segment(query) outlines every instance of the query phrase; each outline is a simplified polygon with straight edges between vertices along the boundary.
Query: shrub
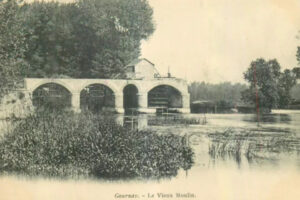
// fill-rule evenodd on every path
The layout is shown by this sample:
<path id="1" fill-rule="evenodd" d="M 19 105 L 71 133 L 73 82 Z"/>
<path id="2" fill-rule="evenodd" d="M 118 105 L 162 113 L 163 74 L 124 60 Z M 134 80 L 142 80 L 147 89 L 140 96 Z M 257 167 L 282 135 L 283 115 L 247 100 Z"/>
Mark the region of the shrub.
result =
<path id="1" fill-rule="evenodd" d="M 158 178 L 166 176 L 174 176 L 180 168 L 189 169 L 193 163 L 193 153 L 191 149 L 185 145 L 185 139 L 181 136 L 171 134 L 165 135 L 159 135 L 153 132 L 145 131 L 130 131 L 115 123 L 112 117 L 106 116 L 95 115 L 88 113 L 76 114 L 63 112 L 65 113 L 37 113 L 18 122 L 12 133 L 6 134 L 0 142 L 0 171 L 4 172 L 34 175 L 67 177 L 86 176 L 94 176 L 104 178 L 118 178 L 151 177 Z"/>

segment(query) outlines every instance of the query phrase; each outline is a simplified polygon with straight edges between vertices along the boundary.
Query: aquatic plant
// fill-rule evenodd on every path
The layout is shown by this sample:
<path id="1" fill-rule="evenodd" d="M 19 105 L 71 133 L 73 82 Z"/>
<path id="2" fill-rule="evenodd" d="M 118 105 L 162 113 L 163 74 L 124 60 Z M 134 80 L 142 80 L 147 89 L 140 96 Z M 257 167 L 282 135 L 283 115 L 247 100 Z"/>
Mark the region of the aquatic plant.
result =
<path id="1" fill-rule="evenodd" d="M 11 133 L 5 134 L 0 142 L 0 172 L 33 175 L 66 177 L 91 176 L 102 178 L 122 178 L 145 177 L 153 177 L 155 178 L 175 176 L 180 168 L 189 169 L 193 163 L 193 153 L 191 149 L 185 145 L 184 137 L 172 134 L 163 135 L 159 135 L 154 132 L 146 131 L 131 131 L 115 123 L 113 119 L 109 116 L 96 115 L 89 113 L 75 114 L 71 112 L 51 113 L 43 112 L 45 113 L 37 113 L 19 121 L 14 129 Z"/>
<path id="2" fill-rule="evenodd" d="M 276 132 L 271 128 L 269 129 L 265 128 L 261 128 L 256 130 L 240 130 L 228 129 L 222 132 L 218 132 L 207 134 L 211 141 L 209 147 L 209 155 L 214 159 L 218 157 L 224 158 L 228 157 L 232 157 L 239 163 L 241 160 L 241 156 L 245 156 L 249 161 L 257 160 L 274 160 L 278 159 L 281 153 L 296 153 L 296 154 L 300 152 L 300 143 L 299 138 L 285 130 L 281 130 Z"/>

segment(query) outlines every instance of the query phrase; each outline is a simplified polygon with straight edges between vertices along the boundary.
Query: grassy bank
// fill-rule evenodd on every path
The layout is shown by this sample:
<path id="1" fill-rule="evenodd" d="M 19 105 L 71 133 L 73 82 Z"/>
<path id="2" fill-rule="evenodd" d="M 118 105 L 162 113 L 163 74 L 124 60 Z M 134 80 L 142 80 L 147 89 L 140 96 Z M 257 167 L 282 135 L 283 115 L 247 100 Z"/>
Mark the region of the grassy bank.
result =
<path id="1" fill-rule="evenodd" d="M 111 117 L 107 116 L 94 115 L 89 113 L 76 114 L 70 113 L 50 113 L 45 112 L 32 115 L 18 122 L 16 126 L 12 132 L 4 135 L 0 143 L 0 171 L 3 173 L 13 173 L 31 175 L 53 176 L 64 177 L 91 176 L 103 178 L 119 178 L 152 177 L 157 178 L 175 176 L 180 168 L 189 169 L 193 162 L 193 153 L 191 149 L 185 146 L 185 139 L 180 136 L 171 134 L 165 135 L 159 135 L 153 132 L 145 131 L 130 131 L 115 123 Z"/>

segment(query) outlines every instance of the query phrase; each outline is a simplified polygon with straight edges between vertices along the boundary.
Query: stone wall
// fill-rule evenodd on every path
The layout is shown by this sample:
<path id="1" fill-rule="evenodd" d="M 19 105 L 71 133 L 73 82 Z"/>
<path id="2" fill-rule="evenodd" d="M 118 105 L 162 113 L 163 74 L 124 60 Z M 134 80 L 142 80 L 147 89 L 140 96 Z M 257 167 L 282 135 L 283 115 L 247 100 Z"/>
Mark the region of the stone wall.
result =
<path id="1" fill-rule="evenodd" d="M 34 110 L 34 108 L 32 104 L 30 93 L 21 90 L 19 91 L 14 91 L 4 96 L 1 101 L 0 108 L 0 119 L 13 118 L 11 117 L 21 118 L 25 117 L 32 113 Z"/>

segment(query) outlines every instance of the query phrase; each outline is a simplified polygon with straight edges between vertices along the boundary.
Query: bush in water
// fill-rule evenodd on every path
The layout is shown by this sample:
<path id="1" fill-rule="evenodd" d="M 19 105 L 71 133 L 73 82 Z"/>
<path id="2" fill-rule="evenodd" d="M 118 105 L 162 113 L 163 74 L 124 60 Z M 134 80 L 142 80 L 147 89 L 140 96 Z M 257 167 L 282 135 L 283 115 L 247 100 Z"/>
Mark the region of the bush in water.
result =
<path id="1" fill-rule="evenodd" d="M 185 145 L 185 139 L 181 136 L 171 134 L 167 135 L 159 135 L 155 133 L 147 131 L 130 131 L 115 123 L 111 117 L 95 115 L 88 113 L 76 114 L 63 112 L 65 113 L 37 113 L 18 122 L 12 133 L 4 135 L 0 143 L 0 171 L 3 172 L 34 175 L 66 177 L 91 176 L 110 178 L 155 177 L 153 178 L 175 176 L 180 168 L 189 169 L 193 163 L 193 153 L 191 149 Z"/>

